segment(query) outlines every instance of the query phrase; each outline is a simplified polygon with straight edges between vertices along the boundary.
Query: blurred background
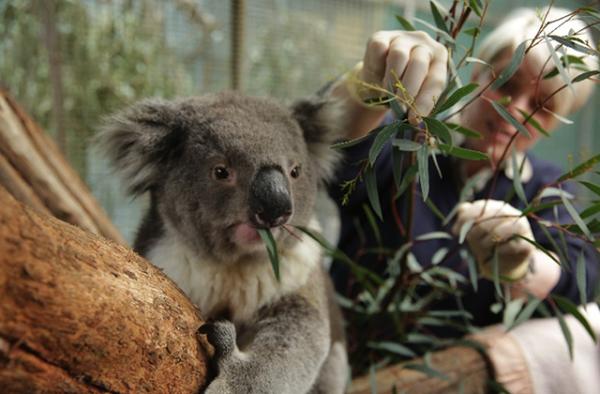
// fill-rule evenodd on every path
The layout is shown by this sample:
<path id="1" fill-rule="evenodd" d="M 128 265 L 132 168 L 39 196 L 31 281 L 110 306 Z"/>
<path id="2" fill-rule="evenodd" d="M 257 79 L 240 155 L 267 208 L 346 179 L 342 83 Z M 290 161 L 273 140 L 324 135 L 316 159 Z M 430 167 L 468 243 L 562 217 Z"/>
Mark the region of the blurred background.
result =
<path id="1" fill-rule="evenodd" d="M 145 203 L 143 199 L 132 200 L 123 194 L 123 189 L 104 161 L 88 145 L 103 117 L 139 99 L 152 96 L 168 98 L 234 89 L 253 95 L 275 96 L 286 102 L 314 92 L 329 80 L 341 74 L 361 58 L 368 37 L 377 30 L 400 28 L 396 15 L 401 15 L 421 29 L 428 30 L 432 20 L 428 2 L 415 0 L 229 0 L 0 0 L 0 83 L 55 140 L 130 243 Z M 595 132 L 600 120 L 600 93 L 597 88 L 594 97 L 583 110 L 570 118 L 576 124 L 566 125 L 538 144 L 534 151 L 567 169 L 600 151 L 600 134 Z M 518 0 L 491 1 L 485 30 L 490 30 L 503 16 L 516 7 L 547 5 L 548 1 Z M 554 1 L 555 5 L 571 8 L 590 5 L 589 1 Z M 451 1 L 439 1 L 440 6 L 447 9 Z M 593 32 L 598 43 L 600 30 Z M 469 78 L 467 68 L 462 81 Z"/>

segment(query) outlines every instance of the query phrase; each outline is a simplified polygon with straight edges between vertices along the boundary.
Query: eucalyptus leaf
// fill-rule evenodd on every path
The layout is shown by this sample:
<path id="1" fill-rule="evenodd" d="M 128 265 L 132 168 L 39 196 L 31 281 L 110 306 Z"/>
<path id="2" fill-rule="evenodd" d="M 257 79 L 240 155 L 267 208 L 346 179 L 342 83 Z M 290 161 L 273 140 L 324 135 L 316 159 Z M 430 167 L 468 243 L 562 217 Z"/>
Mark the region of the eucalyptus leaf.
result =
<path id="1" fill-rule="evenodd" d="M 502 303 L 498 302 L 496 302 L 490 306 L 490 311 L 495 314 L 498 314 L 501 310 L 502 312 L 503 307 Z"/>
<path id="2" fill-rule="evenodd" d="M 519 122 L 501 105 L 494 101 L 490 101 L 492 106 L 500 116 L 514 127 L 519 132 L 527 137 L 527 138 L 531 138 L 530 134 L 523 124 Z"/>
<path id="3" fill-rule="evenodd" d="M 590 71 L 582 73 L 575 77 L 572 81 L 574 83 L 582 81 L 590 78 L 593 76 L 600 74 L 600 70 L 592 70 L 594 71 Z"/>
<path id="4" fill-rule="evenodd" d="M 420 149 L 423 145 L 413 141 L 405 139 L 397 138 L 391 143 L 401 151 L 416 151 Z"/>
<path id="5" fill-rule="evenodd" d="M 419 179 L 423 201 L 427 201 L 429 190 L 429 181 L 428 158 L 428 150 L 426 146 L 423 146 L 417 153 L 417 159 Z"/>
<path id="6" fill-rule="evenodd" d="M 373 167 L 369 165 L 363 175 L 369 201 L 373 210 L 379 219 L 383 221 L 382 209 L 381 209 L 379 193 L 376 178 L 376 173 Z"/>
<path id="7" fill-rule="evenodd" d="M 580 183 L 597 195 L 600 196 L 600 186 L 586 181 L 582 181 L 578 182 Z"/>
<path id="8" fill-rule="evenodd" d="M 595 204 L 587 208 L 580 213 L 580 217 L 583 219 L 587 218 L 593 215 L 600 213 L 600 203 L 595 203 Z"/>
<path id="9" fill-rule="evenodd" d="M 511 156 L 513 179 L 513 186 L 516 193 L 520 200 L 527 206 L 528 202 L 525 194 L 521 180 L 521 170 L 522 166 L 517 162 L 516 154 L 516 150 L 513 148 Z M 524 156 L 523 160 L 527 159 Z"/>
<path id="10" fill-rule="evenodd" d="M 479 36 L 480 32 L 480 29 L 477 27 L 471 27 L 473 28 L 466 29 L 462 32 L 470 36 L 475 37 Z"/>
<path id="11" fill-rule="evenodd" d="M 560 265 L 561 264 L 559 260 L 546 248 L 542 245 L 540 244 L 536 241 L 527 237 L 517 234 L 516 234 L 512 237 L 521 239 L 531 244 L 544 253 L 552 260 L 556 262 L 556 263 Z"/>
<path id="12" fill-rule="evenodd" d="M 392 172 L 395 185 L 397 190 L 399 190 L 402 181 L 404 168 L 404 163 L 408 160 L 407 155 L 402 152 L 398 149 L 394 147 L 391 151 L 392 167 Z"/>
<path id="13" fill-rule="evenodd" d="M 561 60 L 557 54 L 557 50 L 552 45 L 549 38 L 546 36 L 544 36 L 544 40 L 549 51 L 552 59 L 557 69 L 559 74 L 564 82 L 575 96 L 575 92 L 571 82 L 569 74 L 566 71 L 563 65 Z"/>
<path id="14" fill-rule="evenodd" d="M 583 220 L 579 215 L 577 211 L 570 202 L 570 201 L 563 196 L 561 196 L 564 206 L 577 225 L 590 241 L 594 242 L 594 238 L 588 227 Z"/>
<path id="15" fill-rule="evenodd" d="M 443 317 L 447 318 L 460 317 L 465 317 L 469 319 L 473 319 L 473 315 L 467 311 L 463 310 L 433 310 L 428 312 L 428 315 L 434 317 Z"/>
<path id="16" fill-rule="evenodd" d="M 435 108 L 432 114 L 436 114 L 444 111 L 449 109 L 457 103 L 463 98 L 467 96 L 478 88 L 480 86 L 476 83 L 470 83 L 461 87 L 454 91 L 446 101 L 437 108 Z"/>
<path id="17" fill-rule="evenodd" d="M 366 140 L 370 138 L 372 133 L 375 133 L 384 128 L 385 127 L 378 127 L 378 128 L 372 131 L 368 134 L 359 138 L 349 140 L 345 141 L 341 141 L 333 144 L 330 147 L 333 149 L 345 149 L 361 143 Z"/>
<path id="18" fill-rule="evenodd" d="M 478 151 L 445 144 L 439 144 L 438 147 L 444 152 L 451 155 L 462 159 L 477 160 L 487 160 L 489 159 L 487 155 L 483 153 Z"/>
<path id="19" fill-rule="evenodd" d="M 512 328 L 517 326 L 530 318 L 538 307 L 542 300 L 534 297 L 530 297 L 527 303 L 520 313 L 511 326 L 508 327 L 508 330 L 512 329 Z"/>
<path id="20" fill-rule="evenodd" d="M 426 204 L 434 214 L 437 217 L 441 220 L 443 221 L 445 218 L 444 216 L 439 209 L 433 202 L 430 197 L 425 202 Z"/>
<path id="21" fill-rule="evenodd" d="M 435 337 L 416 332 L 413 332 L 408 334 L 406 338 L 406 342 L 410 343 L 419 344 L 429 344 L 434 343 L 438 340 Z"/>
<path id="22" fill-rule="evenodd" d="M 413 31 L 416 30 L 412 24 L 406 19 L 403 17 L 399 15 L 395 15 L 397 20 L 405 30 L 409 31 Z"/>
<path id="23" fill-rule="evenodd" d="M 573 199 L 574 197 L 572 194 L 559 188 L 551 187 L 547 187 L 542 190 L 542 191 L 539 196 L 539 199 L 542 199 L 552 197 L 563 197 L 569 199 Z"/>
<path id="24" fill-rule="evenodd" d="M 378 245 L 381 245 L 382 241 L 381 240 L 381 235 L 372 210 L 369 205 L 365 204 L 363 204 L 363 209 L 367 218 L 367 220 L 370 226 L 371 230 L 375 236 Z"/>
<path id="25" fill-rule="evenodd" d="M 580 44 L 578 42 L 574 41 L 572 37 L 552 35 L 547 36 L 563 45 L 573 49 L 579 52 L 584 53 L 587 55 L 598 56 L 598 51 Z"/>
<path id="26" fill-rule="evenodd" d="M 461 227 L 459 233 L 459 243 L 461 244 L 463 243 L 465 239 L 467 234 L 473 226 L 475 224 L 475 220 L 474 219 L 470 219 L 470 220 L 465 221 Z"/>
<path id="27" fill-rule="evenodd" d="M 469 138 L 472 138 L 479 139 L 483 138 L 481 134 L 478 132 L 464 127 L 460 125 L 449 122 L 445 122 L 445 124 L 449 127 L 451 131 L 457 132 Z"/>
<path id="28" fill-rule="evenodd" d="M 560 121 L 560 122 L 565 124 L 570 125 L 574 123 L 573 121 L 561 115 L 546 108 L 543 108 L 543 112 L 544 111 L 550 114 L 555 118 Z"/>
<path id="29" fill-rule="evenodd" d="M 443 175 L 437 159 L 437 155 L 435 150 L 432 150 L 431 153 L 432 162 L 434 163 L 434 166 L 439 177 L 441 180 L 443 177 Z M 438 215 L 439 218 L 441 216 L 443 220 L 443 215 Z M 427 201 L 431 201 L 429 198 Z"/>
<path id="30" fill-rule="evenodd" d="M 424 241 L 436 239 L 452 239 L 452 237 L 449 233 L 441 231 L 434 231 L 436 232 L 431 232 L 424 234 L 421 235 L 415 238 L 416 241 Z"/>
<path id="31" fill-rule="evenodd" d="M 460 253 L 463 260 L 467 261 L 469 274 L 469 278 L 474 291 L 477 292 L 478 288 L 478 272 L 477 265 L 473 257 L 470 253 L 463 249 L 460 252 Z"/>
<path id="32" fill-rule="evenodd" d="M 426 125 L 429 132 L 438 137 L 442 141 L 446 144 L 452 145 L 452 138 L 448 127 L 438 120 L 433 118 L 425 117 L 424 116 L 423 120 Z"/>
<path id="33" fill-rule="evenodd" d="M 266 229 L 257 229 L 258 233 L 265 244 L 268 254 L 273 270 L 275 276 L 278 282 L 280 282 L 280 262 L 276 243 L 270 230 Z"/>
<path id="34" fill-rule="evenodd" d="M 566 180 L 574 178 L 590 170 L 597 164 L 600 162 L 600 154 L 598 154 L 589 159 L 572 170 L 562 175 L 557 181 L 562 182 Z"/>
<path id="35" fill-rule="evenodd" d="M 402 356 L 407 357 L 416 357 L 416 354 L 409 348 L 405 346 L 395 342 L 386 341 L 378 342 L 370 341 L 367 345 L 368 347 L 373 349 L 382 350 Z"/>
<path id="36" fill-rule="evenodd" d="M 559 322 L 560 327 L 567 345 L 571 361 L 573 358 L 573 339 L 572 334 L 567 324 L 561 311 L 557 307 L 553 305 L 554 311 Z"/>
<path id="37" fill-rule="evenodd" d="M 513 326 L 516 319 L 519 313 L 523 309 L 524 299 L 522 298 L 518 298 L 508 302 L 504 309 L 503 320 L 503 325 L 508 328 Z"/>
<path id="38" fill-rule="evenodd" d="M 527 44 L 528 43 L 524 41 L 518 45 L 513 54 L 512 60 L 506 68 L 502 71 L 498 77 L 492 84 L 490 88 L 493 90 L 497 90 L 499 88 L 511 78 L 517 70 L 523 61 Z"/>
<path id="39" fill-rule="evenodd" d="M 495 289 L 497 294 L 500 299 L 504 298 L 504 296 L 502 292 L 500 284 L 499 263 L 498 253 L 496 248 L 494 248 L 494 249 L 491 261 L 492 271 L 492 277 Z"/>
<path id="40" fill-rule="evenodd" d="M 482 12 L 481 8 L 482 6 L 480 0 L 469 0 L 469 6 L 476 14 L 480 19 L 482 16 Z"/>
<path id="41" fill-rule="evenodd" d="M 430 1 L 430 6 L 431 12 L 433 16 L 435 24 L 436 24 L 437 28 L 447 33 L 448 35 L 449 31 L 439 10 L 435 3 L 432 1 Z"/>
<path id="42" fill-rule="evenodd" d="M 411 272 L 416 273 L 422 272 L 423 270 L 422 266 L 419 263 L 414 255 L 414 254 L 409 252 L 407 258 L 407 266 Z"/>
<path id="43" fill-rule="evenodd" d="M 415 164 L 414 164 L 409 167 L 405 173 L 397 193 L 396 198 L 397 198 L 403 194 L 409 186 L 415 177 L 418 171 L 417 165 Z"/>
<path id="44" fill-rule="evenodd" d="M 466 57 L 465 60 L 468 63 L 476 63 L 481 64 L 489 68 L 491 68 L 491 65 L 481 59 L 474 57 Z"/>
<path id="45" fill-rule="evenodd" d="M 453 45 L 455 44 L 455 40 L 444 30 L 432 25 L 426 21 L 422 19 L 418 18 L 414 18 L 415 22 L 418 22 L 423 25 L 439 34 L 446 40 L 448 44 Z"/>
<path id="46" fill-rule="evenodd" d="M 400 122 L 396 121 L 386 126 L 381 130 L 377 134 L 370 149 L 369 154 L 369 164 L 373 165 L 384 146 L 386 142 L 392 138 L 398 131 L 400 127 Z"/>
<path id="47" fill-rule="evenodd" d="M 443 247 L 436 251 L 432 257 L 431 261 L 433 265 L 436 265 L 443 261 L 443 260 L 446 256 L 448 253 L 448 248 Z"/>
<path id="48" fill-rule="evenodd" d="M 577 286 L 579 293 L 580 302 L 583 306 L 587 304 L 587 283 L 586 279 L 587 277 L 585 256 L 583 250 L 579 254 L 577 261 L 576 270 L 576 278 Z"/>
<path id="49" fill-rule="evenodd" d="M 535 213 L 540 211 L 549 209 L 556 205 L 562 204 L 563 203 L 559 200 L 548 201 L 550 202 L 539 203 L 535 202 L 527 207 L 525 207 L 522 211 L 523 216 L 526 216 L 532 213 Z"/>
<path id="50" fill-rule="evenodd" d="M 531 125 L 538 131 L 545 136 L 548 137 L 550 136 L 548 132 L 531 116 L 526 112 L 522 110 L 517 108 L 517 110 L 527 121 L 526 123 Z"/>

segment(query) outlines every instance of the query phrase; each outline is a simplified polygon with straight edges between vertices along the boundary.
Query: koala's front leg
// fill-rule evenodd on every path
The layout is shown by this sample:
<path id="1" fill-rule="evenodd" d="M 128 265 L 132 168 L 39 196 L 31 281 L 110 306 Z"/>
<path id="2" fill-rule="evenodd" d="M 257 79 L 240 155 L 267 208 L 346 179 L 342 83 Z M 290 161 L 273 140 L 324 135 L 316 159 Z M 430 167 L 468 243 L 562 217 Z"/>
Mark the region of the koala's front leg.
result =
<path id="1" fill-rule="evenodd" d="M 321 366 L 328 353 L 330 345 L 329 323 L 320 311 L 300 296 L 287 296 L 274 305 L 262 309 L 252 327 L 252 338 L 244 348 L 238 349 L 235 328 L 231 322 L 223 321 L 212 323 L 202 328 L 215 348 L 215 356 L 217 360 L 218 374 L 214 381 L 210 383 L 206 390 L 207 394 L 224 393 L 305 393 L 310 390 L 318 375 Z"/>

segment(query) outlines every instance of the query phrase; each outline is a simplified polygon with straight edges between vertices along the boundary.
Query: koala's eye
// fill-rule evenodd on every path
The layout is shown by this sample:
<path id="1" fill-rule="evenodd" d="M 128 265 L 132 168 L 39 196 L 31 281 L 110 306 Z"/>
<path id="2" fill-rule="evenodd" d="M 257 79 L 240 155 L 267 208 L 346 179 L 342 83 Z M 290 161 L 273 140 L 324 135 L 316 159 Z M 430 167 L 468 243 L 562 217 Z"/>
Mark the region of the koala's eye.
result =
<path id="1" fill-rule="evenodd" d="M 213 175 L 214 179 L 222 181 L 228 180 L 231 176 L 230 170 L 226 167 L 223 165 L 219 165 L 213 168 Z"/>
<path id="2" fill-rule="evenodd" d="M 292 178 L 298 178 L 300 175 L 301 171 L 301 167 L 298 165 L 296 166 L 294 166 L 291 171 L 290 174 Z"/>

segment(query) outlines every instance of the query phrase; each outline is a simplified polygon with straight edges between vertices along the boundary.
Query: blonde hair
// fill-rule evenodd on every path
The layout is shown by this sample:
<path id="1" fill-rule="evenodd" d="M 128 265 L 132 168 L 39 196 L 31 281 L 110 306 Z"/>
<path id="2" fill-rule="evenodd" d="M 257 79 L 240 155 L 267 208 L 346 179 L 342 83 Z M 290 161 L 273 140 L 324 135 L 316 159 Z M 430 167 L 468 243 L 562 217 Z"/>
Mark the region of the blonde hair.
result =
<path id="1" fill-rule="evenodd" d="M 514 51 L 520 43 L 532 40 L 536 35 L 542 26 L 542 19 L 547 12 L 544 29 L 539 37 L 546 35 L 567 36 L 574 36 L 595 48 L 592 37 L 586 24 L 582 20 L 568 15 L 573 12 L 564 8 L 552 7 L 550 9 L 544 8 L 538 11 L 530 8 L 519 8 L 510 13 L 487 37 L 482 43 L 479 52 L 479 59 L 491 64 L 498 55 L 506 50 Z M 589 79 L 572 84 L 573 89 L 565 88 L 555 96 L 555 102 L 559 103 L 557 112 L 564 114 L 569 114 L 580 108 L 587 101 L 593 90 L 594 82 Z M 544 74 L 556 67 L 547 44 L 543 38 L 540 43 L 536 44 L 527 55 L 526 59 L 534 64 L 539 71 L 543 68 Z M 548 38 L 548 42 L 557 50 L 559 54 L 580 57 L 588 70 L 593 70 L 598 69 L 598 60 L 596 56 L 582 53 Z M 566 82 L 558 75 L 543 81 L 553 85 L 553 90 L 559 88 Z M 567 67 L 566 71 L 572 79 L 587 70 L 581 70 L 574 67 Z"/>

